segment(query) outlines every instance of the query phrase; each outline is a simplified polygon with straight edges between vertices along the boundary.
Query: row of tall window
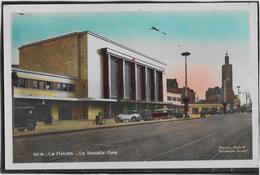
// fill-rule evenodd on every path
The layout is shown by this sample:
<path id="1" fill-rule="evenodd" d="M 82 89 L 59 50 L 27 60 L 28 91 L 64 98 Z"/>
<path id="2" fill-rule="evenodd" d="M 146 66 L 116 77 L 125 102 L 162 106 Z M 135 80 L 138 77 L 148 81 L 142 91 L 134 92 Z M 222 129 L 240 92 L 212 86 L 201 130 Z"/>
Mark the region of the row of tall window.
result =
<path id="1" fill-rule="evenodd" d="M 16 87 L 25 88 L 35 89 L 48 90 L 59 91 L 70 92 L 74 92 L 75 90 L 75 85 L 73 84 L 64 83 L 54 82 L 45 81 L 39 80 L 27 79 L 23 78 L 19 78 L 18 81 L 18 83 Z"/>
<path id="2" fill-rule="evenodd" d="M 178 97 L 167 96 L 167 100 L 170 101 L 181 101 L 181 99 L 182 98 Z"/>
<path id="3" fill-rule="evenodd" d="M 140 65 L 127 61 L 124 62 L 124 71 L 123 69 L 123 60 L 111 55 L 110 60 L 110 69 L 111 93 L 111 97 L 114 98 L 119 98 L 121 90 L 124 89 L 124 96 L 125 99 L 133 99 L 134 95 L 136 100 L 146 100 L 151 101 L 153 96 L 157 102 L 158 101 L 159 101 L 162 89 L 162 77 L 161 72 L 156 71 L 154 75 L 154 70 L 149 68 L 148 67 L 145 75 L 145 67 L 141 65 Z M 124 88 L 122 86 L 120 83 L 121 82 L 123 78 L 124 78 Z M 155 90 L 155 94 L 151 92 Z M 146 85 L 145 87 L 145 80 L 147 84 Z M 123 76 L 123 70 L 124 72 L 124 77 Z M 155 81 L 154 79 L 155 76 Z"/>

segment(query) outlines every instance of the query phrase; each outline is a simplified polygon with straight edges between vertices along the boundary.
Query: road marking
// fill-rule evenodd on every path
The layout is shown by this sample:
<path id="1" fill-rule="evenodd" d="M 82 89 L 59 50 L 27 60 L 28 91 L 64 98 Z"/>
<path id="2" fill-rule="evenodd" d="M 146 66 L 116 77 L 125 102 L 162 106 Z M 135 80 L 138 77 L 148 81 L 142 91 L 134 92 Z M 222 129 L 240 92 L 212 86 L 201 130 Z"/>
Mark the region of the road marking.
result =
<path id="1" fill-rule="evenodd" d="M 227 145 L 230 146 L 233 144 L 242 137 L 241 134 L 238 136 L 240 137 L 238 137 L 234 140 L 233 140 L 231 144 Z M 218 152 L 217 154 L 213 156 L 210 160 L 213 160 L 221 154 L 223 152 Z M 247 130 L 245 129 L 241 131 L 240 132 L 240 133 L 243 132 L 245 130 Z"/>
<path id="2" fill-rule="evenodd" d="M 213 160 L 221 154 L 221 152 L 219 152 L 214 156 L 209 160 Z"/>
<path id="3" fill-rule="evenodd" d="M 167 154 L 171 152 L 173 152 L 179 149 L 181 149 L 188 146 L 201 141 L 213 136 L 217 135 L 221 133 L 225 132 L 227 131 L 219 131 L 221 132 L 217 132 L 207 136 L 201 138 L 193 141 L 191 142 L 176 148 L 174 148 L 170 150 L 163 153 L 161 153 L 151 158 L 147 159 L 146 160 L 146 161 L 150 161 L 157 158 L 162 156 L 163 155 Z M 229 129 L 240 126 L 239 124 L 238 126 L 234 126 L 229 128 Z"/>

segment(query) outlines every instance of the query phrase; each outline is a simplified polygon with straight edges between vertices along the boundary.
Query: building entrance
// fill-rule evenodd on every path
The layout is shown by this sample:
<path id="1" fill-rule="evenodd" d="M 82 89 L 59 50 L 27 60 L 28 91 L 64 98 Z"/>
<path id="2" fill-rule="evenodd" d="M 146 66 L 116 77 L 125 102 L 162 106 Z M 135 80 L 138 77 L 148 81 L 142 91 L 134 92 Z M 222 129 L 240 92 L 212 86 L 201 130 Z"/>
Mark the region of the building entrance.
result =
<path id="1" fill-rule="evenodd" d="M 59 108 L 59 120 L 71 120 L 72 118 L 72 113 L 71 106 L 69 105 L 61 105 Z"/>

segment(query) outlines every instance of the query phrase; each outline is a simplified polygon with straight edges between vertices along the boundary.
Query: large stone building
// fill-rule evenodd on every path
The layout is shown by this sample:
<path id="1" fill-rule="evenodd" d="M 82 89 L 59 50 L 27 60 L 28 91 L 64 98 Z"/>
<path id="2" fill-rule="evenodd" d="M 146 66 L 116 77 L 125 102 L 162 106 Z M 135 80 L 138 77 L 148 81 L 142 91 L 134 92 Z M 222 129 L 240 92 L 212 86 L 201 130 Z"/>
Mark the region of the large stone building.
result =
<path id="1" fill-rule="evenodd" d="M 178 87 L 178 84 L 177 79 L 167 79 L 167 93 L 172 93 L 181 94 L 182 98 L 185 96 L 185 87 L 181 88 Z M 191 103 L 195 103 L 195 93 L 193 89 L 190 89 L 188 86 L 188 97 L 190 101 L 188 102 Z"/>
<path id="2" fill-rule="evenodd" d="M 222 65 L 222 80 L 223 98 L 223 102 L 224 102 L 232 106 L 234 102 L 234 98 L 233 85 L 233 79 L 232 70 L 232 66 L 229 62 L 229 58 L 228 53 L 226 53 L 225 58 L 225 63 L 226 64 Z"/>
<path id="3" fill-rule="evenodd" d="M 206 92 L 206 103 L 223 103 L 223 89 L 217 86 L 217 87 L 212 88 L 208 88 L 208 90 Z"/>
<path id="4" fill-rule="evenodd" d="M 130 110 L 154 109 L 156 107 L 164 105 L 163 83 L 166 64 L 162 62 L 115 42 L 91 32 L 76 32 L 69 34 L 25 45 L 19 47 L 19 68 L 13 68 L 19 78 L 19 83 L 14 89 L 14 95 L 17 106 L 33 106 L 37 104 L 42 104 L 49 105 L 51 109 L 53 117 L 58 120 L 83 118 L 86 119 L 93 119 L 98 112 L 103 112 L 106 117 L 112 117 L 119 113 L 123 113 Z"/>

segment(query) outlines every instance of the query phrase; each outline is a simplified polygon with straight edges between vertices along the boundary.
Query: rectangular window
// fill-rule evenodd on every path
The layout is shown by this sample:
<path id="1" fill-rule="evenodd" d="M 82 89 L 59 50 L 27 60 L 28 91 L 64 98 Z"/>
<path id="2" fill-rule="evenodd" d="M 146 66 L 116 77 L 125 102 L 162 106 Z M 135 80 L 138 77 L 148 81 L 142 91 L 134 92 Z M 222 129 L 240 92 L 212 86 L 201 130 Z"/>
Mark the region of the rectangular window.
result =
<path id="1" fill-rule="evenodd" d="M 57 83 L 57 89 L 58 91 L 62 91 L 62 87 L 61 83 Z"/>
<path id="2" fill-rule="evenodd" d="M 33 80 L 29 79 L 27 79 L 27 88 L 33 88 Z"/>
<path id="3" fill-rule="evenodd" d="M 45 82 L 45 89 L 48 90 L 52 90 L 52 83 L 50 82 Z"/>
<path id="4" fill-rule="evenodd" d="M 155 94 L 155 100 L 158 101 L 160 100 L 161 86 L 161 82 L 162 84 L 161 79 L 161 72 L 157 72 L 156 70 L 156 79 Z"/>
<path id="5" fill-rule="evenodd" d="M 26 80 L 23 78 L 19 78 L 18 83 L 18 87 L 25 88 L 26 88 Z"/>
<path id="6" fill-rule="evenodd" d="M 32 83 L 32 85 L 34 89 L 38 89 L 38 81 L 37 80 L 33 80 Z"/>
<path id="7" fill-rule="evenodd" d="M 111 72 L 110 70 L 111 74 L 110 76 L 111 78 L 111 97 L 113 98 L 117 98 L 118 96 L 118 62 L 116 58 L 112 58 L 111 56 L 110 65 L 111 63 L 110 69 L 111 67 Z"/>
<path id="8" fill-rule="evenodd" d="M 45 85 L 44 81 L 39 81 L 39 89 L 44 90 L 45 89 Z"/>
<path id="9" fill-rule="evenodd" d="M 170 101 L 171 101 L 171 97 L 169 96 L 167 96 L 167 100 Z"/>
<path id="10" fill-rule="evenodd" d="M 73 84 L 68 84 L 68 90 L 69 92 L 73 92 L 74 90 L 75 89 Z"/>
<path id="11" fill-rule="evenodd" d="M 137 87 L 136 91 L 137 93 L 137 100 L 141 100 L 142 96 L 142 80 L 141 82 L 142 78 L 142 67 L 141 66 L 137 65 L 137 77 L 136 75 L 137 79 L 136 78 Z"/>
<path id="12" fill-rule="evenodd" d="M 177 101 L 177 98 L 175 97 L 172 98 L 173 101 Z"/>
<path id="13" fill-rule="evenodd" d="M 156 71 L 156 76 L 155 89 L 155 101 L 159 101 L 159 88 L 158 75 Z"/>
<path id="14" fill-rule="evenodd" d="M 126 99 L 130 99 L 131 95 L 131 63 L 129 62 L 125 62 L 125 97 Z"/>
<path id="15" fill-rule="evenodd" d="M 57 85 L 58 83 L 57 82 L 53 82 L 52 85 L 53 90 L 56 91 L 57 91 Z"/>
<path id="16" fill-rule="evenodd" d="M 151 93 L 152 79 L 151 80 L 152 76 L 152 70 L 151 69 L 147 69 L 147 84 L 146 88 L 147 94 L 147 101 L 151 101 Z"/>
<path id="17" fill-rule="evenodd" d="M 61 86 L 62 84 L 62 91 L 67 91 L 67 84 L 62 83 Z"/>

